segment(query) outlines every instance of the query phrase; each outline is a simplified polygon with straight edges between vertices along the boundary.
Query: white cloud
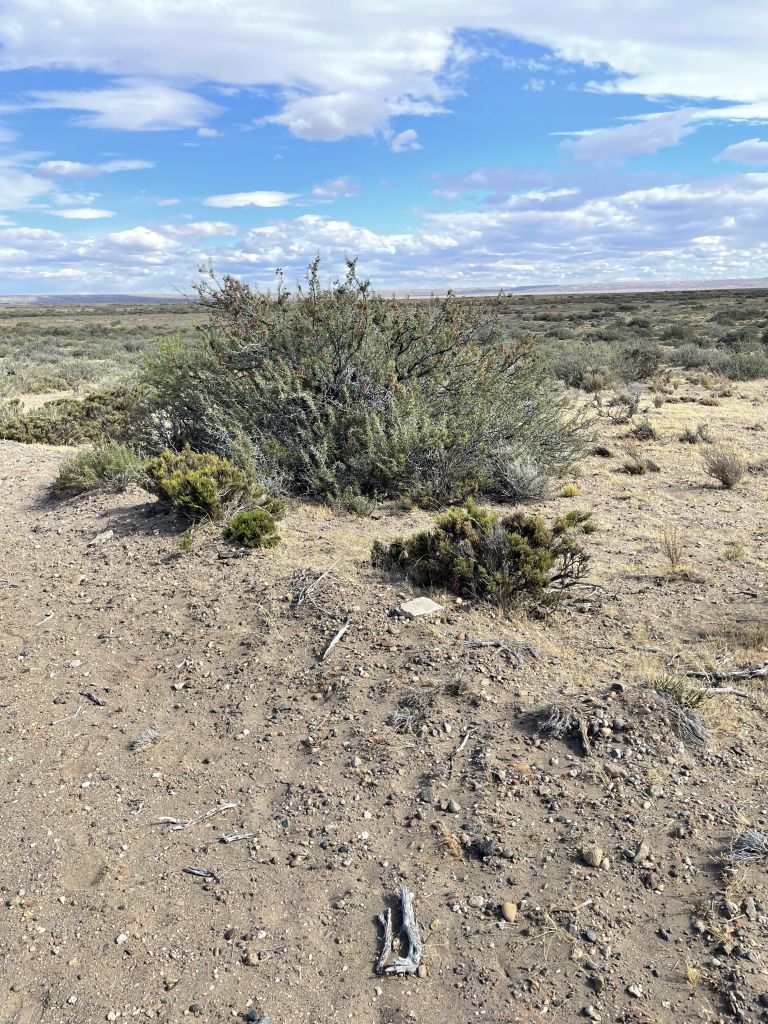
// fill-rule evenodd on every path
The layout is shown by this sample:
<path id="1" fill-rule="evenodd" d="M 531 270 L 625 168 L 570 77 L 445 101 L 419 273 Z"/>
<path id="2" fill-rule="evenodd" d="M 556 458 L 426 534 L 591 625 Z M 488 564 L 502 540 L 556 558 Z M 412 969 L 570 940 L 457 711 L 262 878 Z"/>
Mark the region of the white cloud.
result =
<path id="1" fill-rule="evenodd" d="M 108 218 L 115 215 L 113 211 L 106 210 L 89 207 L 83 208 L 65 208 L 57 210 L 47 210 L 46 212 L 51 215 L 66 219 L 79 220 L 91 220 Z"/>
<path id="2" fill-rule="evenodd" d="M 389 145 L 391 150 L 396 153 L 400 153 L 418 150 L 422 148 L 418 140 L 418 133 L 413 129 L 406 129 L 397 134 L 390 140 Z"/>
<path id="3" fill-rule="evenodd" d="M 768 141 L 757 138 L 752 138 L 726 147 L 715 159 L 721 161 L 730 161 L 749 166 L 768 166 Z"/>
<path id="4" fill-rule="evenodd" d="M 197 131 L 197 136 L 201 138 L 217 138 L 222 136 L 222 132 L 210 127 L 200 127 Z"/>
<path id="5" fill-rule="evenodd" d="M 44 177 L 59 178 L 84 178 L 97 176 L 101 173 L 96 166 L 69 160 L 50 160 L 40 163 L 36 168 L 36 172 Z"/>
<path id="6" fill-rule="evenodd" d="M 538 189 L 512 196 L 506 202 L 469 209 L 425 213 L 415 230 L 381 233 L 346 220 L 307 213 L 296 217 L 276 214 L 276 220 L 236 235 L 234 226 L 222 221 L 201 221 L 178 225 L 136 226 L 127 230 L 99 234 L 97 222 L 90 238 L 71 238 L 62 233 L 27 227 L 0 226 L 0 258 L 6 283 L 71 277 L 73 291 L 84 278 L 90 291 L 169 291 L 174 285 L 185 288 L 194 280 L 201 257 L 210 256 L 219 271 L 242 275 L 249 281 L 269 287 L 276 266 L 283 266 L 290 279 L 300 279 L 309 261 L 319 252 L 329 276 L 342 268 L 345 256 L 360 256 L 361 271 L 382 291 L 453 288 L 471 290 L 549 283 L 561 285 L 595 282 L 757 278 L 768 275 L 768 242 L 763 229 L 768 218 L 768 173 L 752 173 L 590 195 L 567 188 Z"/>
<path id="7" fill-rule="evenodd" d="M 156 204 L 161 207 L 165 207 L 177 205 L 181 202 L 179 198 L 161 198 L 156 200 Z"/>
<path id="8" fill-rule="evenodd" d="M 361 191 L 360 185 L 348 176 L 344 175 L 317 185 L 312 190 L 312 195 L 319 199 L 333 199 L 341 197 L 348 198 L 358 196 Z"/>
<path id="9" fill-rule="evenodd" d="M 12 167 L 6 167 L 0 166 L 0 210 L 17 210 L 28 206 L 31 201 L 48 193 L 53 187 L 52 183 Z"/>
<path id="10" fill-rule="evenodd" d="M 156 82 L 130 78 L 121 81 L 111 87 L 87 90 L 58 90 L 38 91 L 32 94 L 34 106 L 39 108 L 72 110 L 86 112 L 76 118 L 76 123 L 87 127 L 134 131 L 155 131 L 197 127 L 218 113 L 220 108 L 194 94 Z"/>
<path id="11" fill-rule="evenodd" d="M 404 0 L 373 4 L 342 0 L 321 11 L 309 0 L 263 0 L 257 7 L 234 0 L 185 0 L 147 5 L 146 0 L 97 0 L 4 0 L 0 44 L 3 68 L 62 67 L 131 79 L 109 89 L 46 94 L 51 105 L 85 111 L 85 124 L 124 128 L 201 127 L 214 112 L 206 100 L 179 87 L 212 82 L 222 95 L 260 85 L 279 89 L 281 106 L 271 119 L 304 139 L 327 140 L 382 131 L 394 115 L 436 113 L 455 84 L 450 71 L 472 57 L 458 32 L 506 32 L 552 51 L 559 59 L 605 69 L 613 78 L 605 88 L 618 92 L 750 105 L 768 101 L 764 56 L 768 48 L 768 7 L 753 0 L 731 0 L 727 3 L 655 0 L 629 5 L 611 1 L 517 0 L 452 0 L 416 6 Z"/>
<path id="12" fill-rule="evenodd" d="M 561 144 L 561 148 L 572 156 L 575 160 L 592 162 L 615 161 L 627 156 L 656 154 L 659 149 L 677 145 L 681 139 L 695 130 L 690 124 L 693 112 L 687 108 L 662 114 L 653 115 L 616 127 L 576 133 L 579 137 L 575 139 L 568 139 Z"/>
<path id="13" fill-rule="evenodd" d="M 257 191 L 212 195 L 203 200 L 203 204 L 210 207 L 225 208 L 250 207 L 273 208 L 283 206 L 297 198 L 296 194 L 277 191 L 262 191 Z"/>
<path id="14" fill-rule="evenodd" d="M 99 170 L 105 173 L 112 173 L 137 170 L 150 169 L 156 165 L 153 162 L 141 159 L 114 159 L 98 165 Z"/>
<path id="15" fill-rule="evenodd" d="M 66 160 L 48 160 L 36 165 L 36 173 L 44 177 L 81 179 L 97 177 L 104 173 L 111 173 L 152 168 L 155 164 L 147 160 L 134 159 L 115 159 L 98 165 Z"/>
<path id="16" fill-rule="evenodd" d="M 197 239 L 238 235 L 239 230 L 237 226 L 227 222 L 218 221 L 214 222 L 208 221 L 191 222 L 181 225 L 165 225 L 162 230 L 169 235 L 175 238 L 184 238 Z"/>

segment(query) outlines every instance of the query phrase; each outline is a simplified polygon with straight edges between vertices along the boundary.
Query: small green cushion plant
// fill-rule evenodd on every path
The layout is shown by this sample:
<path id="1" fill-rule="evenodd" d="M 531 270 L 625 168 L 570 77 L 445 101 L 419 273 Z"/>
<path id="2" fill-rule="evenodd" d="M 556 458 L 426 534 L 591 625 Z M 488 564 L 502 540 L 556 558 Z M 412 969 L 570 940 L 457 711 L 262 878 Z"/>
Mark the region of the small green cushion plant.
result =
<path id="1" fill-rule="evenodd" d="M 211 453 L 199 453 L 186 448 L 179 452 L 166 451 L 147 461 L 146 466 L 150 489 L 184 516 L 194 520 L 205 519 L 220 521 L 224 518 L 227 508 L 237 504 L 250 504 L 260 489 L 245 472 L 226 459 Z"/>
<path id="2" fill-rule="evenodd" d="M 233 540 L 249 548 L 266 548 L 276 546 L 280 540 L 274 515 L 265 508 L 261 507 L 240 512 L 231 517 L 224 529 L 225 538 Z"/>
<path id="3" fill-rule="evenodd" d="M 387 546 L 375 543 L 372 555 L 374 564 L 401 572 L 420 585 L 443 587 L 455 593 L 486 599 L 505 607 L 524 599 L 540 605 L 554 604 L 563 592 L 585 577 L 589 557 L 577 540 L 577 535 L 594 531 L 590 513 L 574 511 L 558 519 L 549 528 L 541 517 L 517 513 L 501 520 L 488 510 L 477 506 L 470 498 L 464 506 L 454 507 L 437 517 L 434 529 L 396 540 Z"/>

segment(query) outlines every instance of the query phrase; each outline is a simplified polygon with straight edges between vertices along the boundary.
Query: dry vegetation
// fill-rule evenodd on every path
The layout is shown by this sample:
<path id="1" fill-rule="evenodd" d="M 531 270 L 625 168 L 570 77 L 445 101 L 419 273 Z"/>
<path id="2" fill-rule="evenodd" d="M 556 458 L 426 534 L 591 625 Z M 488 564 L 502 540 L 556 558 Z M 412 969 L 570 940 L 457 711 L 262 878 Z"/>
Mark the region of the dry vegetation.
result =
<path id="1" fill-rule="evenodd" d="M 0 611 L 4 730 L 0 1022 L 269 1020 L 272 1024 L 486 1021 L 762 1021 L 768 1012 L 767 709 L 765 292 L 515 298 L 506 301 L 504 327 L 518 338 L 531 334 L 541 357 L 570 387 L 568 405 L 591 418 L 582 452 L 556 467 L 527 450 L 497 453 L 482 506 L 469 502 L 435 528 L 435 510 L 394 486 L 390 493 L 338 488 L 326 501 L 301 495 L 263 463 L 253 479 L 253 451 L 230 445 L 227 463 L 147 459 L 146 433 L 129 450 L 122 409 L 106 418 L 100 410 L 118 384 L 130 392 L 142 353 L 156 353 L 157 334 L 187 334 L 206 318 L 194 306 L 0 310 L 6 395 L 21 400 L 0 422 L 18 424 L 43 392 L 106 395 L 84 427 L 75 410 L 43 413 L 47 438 L 64 423 L 92 443 L 78 449 L 0 441 Z M 376 917 L 389 905 L 399 929 L 398 892 L 402 882 L 414 893 L 424 959 L 419 977 L 376 976 L 382 933 Z M 557 602 L 542 600 L 559 557 L 577 557 L 576 571 Z M 423 619 L 399 610 L 406 599 L 429 594 L 443 608 Z M 509 554 L 536 601 L 509 601 Z M 558 524 L 595 523 L 562 549 Z M 268 539 L 256 552 L 234 541 L 233 534 Z"/>

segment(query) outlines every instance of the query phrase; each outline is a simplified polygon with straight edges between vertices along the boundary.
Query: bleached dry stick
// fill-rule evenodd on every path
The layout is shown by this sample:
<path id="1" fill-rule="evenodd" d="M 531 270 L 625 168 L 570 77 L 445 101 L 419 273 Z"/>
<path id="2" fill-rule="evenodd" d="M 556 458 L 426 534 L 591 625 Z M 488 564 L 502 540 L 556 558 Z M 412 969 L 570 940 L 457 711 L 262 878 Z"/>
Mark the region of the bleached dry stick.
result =
<path id="1" fill-rule="evenodd" d="M 411 893 L 405 885 L 401 885 L 402 922 L 401 933 L 408 940 L 408 955 L 399 957 L 393 964 L 385 968 L 386 973 L 415 975 L 418 970 L 423 950 L 423 946 L 418 926 L 413 909 L 413 898 Z"/>
<path id="2" fill-rule="evenodd" d="M 351 625 L 351 620 L 347 619 L 345 623 L 332 639 L 322 654 L 319 660 L 324 661 L 329 655 L 345 634 Z"/>
<path id="3" fill-rule="evenodd" d="M 154 824 L 168 824 L 171 830 L 181 830 L 186 829 L 211 817 L 226 810 L 233 809 L 239 806 L 237 802 L 232 802 L 219 805 L 198 815 L 188 819 L 179 819 L 172 817 L 165 816 L 155 820 Z"/>
<path id="4" fill-rule="evenodd" d="M 376 964 L 375 970 L 378 975 L 384 973 L 386 962 L 391 954 L 393 941 L 392 920 L 392 915 L 391 908 L 387 908 L 386 913 L 378 915 L 377 920 L 381 925 L 384 930 L 384 934 L 382 950 Z"/>

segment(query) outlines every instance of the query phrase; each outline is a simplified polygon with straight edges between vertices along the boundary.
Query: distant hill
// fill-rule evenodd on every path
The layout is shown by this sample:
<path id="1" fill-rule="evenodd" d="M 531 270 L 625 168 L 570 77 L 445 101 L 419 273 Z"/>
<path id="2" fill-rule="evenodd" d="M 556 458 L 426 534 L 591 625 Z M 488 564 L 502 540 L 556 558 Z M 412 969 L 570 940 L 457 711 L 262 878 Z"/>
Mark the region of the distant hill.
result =
<path id="1" fill-rule="evenodd" d="M 659 281 L 625 281 L 606 283 L 593 282 L 560 284 L 555 283 L 503 288 L 504 293 L 526 295 L 549 294 L 557 295 L 580 294 L 643 293 L 673 291 L 711 291 L 768 288 L 768 278 L 686 281 L 679 280 Z M 0 306 L 27 305 L 31 306 L 184 303 L 194 300 L 178 293 L 170 294 L 137 294 L 99 294 L 45 295 L 0 295 Z M 417 297 L 443 293 L 448 289 L 444 286 L 431 289 L 416 289 L 406 292 L 394 289 L 394 294 Z M 495 287 L 470 289 L 454 288 L 457 294 L 468 296 L 495 295 L 499 289 Z M 390 290 L 382 289 L 382 294 L 391 294 Z"/>

